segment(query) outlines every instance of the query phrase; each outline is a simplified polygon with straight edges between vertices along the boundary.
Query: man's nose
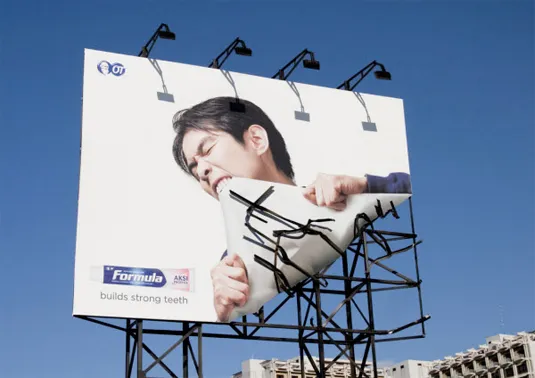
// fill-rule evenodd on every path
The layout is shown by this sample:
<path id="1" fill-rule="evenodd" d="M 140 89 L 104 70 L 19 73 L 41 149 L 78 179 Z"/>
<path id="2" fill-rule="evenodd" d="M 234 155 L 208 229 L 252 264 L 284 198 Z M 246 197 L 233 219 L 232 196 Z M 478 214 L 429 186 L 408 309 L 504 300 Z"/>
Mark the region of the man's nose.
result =
<path id="1" fill-rule="evenodd" d="M 211 168 L 210 164 L 203 159 L 199 159 L 197 165 L 198 174 L 201 181 L 202 180 L 208 181 L 208 176 L 211 172 Z"/>

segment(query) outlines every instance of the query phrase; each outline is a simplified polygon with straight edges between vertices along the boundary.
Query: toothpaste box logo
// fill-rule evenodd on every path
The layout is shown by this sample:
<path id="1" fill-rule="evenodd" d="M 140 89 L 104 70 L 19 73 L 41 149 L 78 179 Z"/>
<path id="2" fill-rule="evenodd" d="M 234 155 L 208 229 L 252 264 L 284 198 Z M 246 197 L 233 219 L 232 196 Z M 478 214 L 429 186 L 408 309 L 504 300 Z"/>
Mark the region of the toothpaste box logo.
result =
<path id="1" fill-rule="evenodd" d="M 189 269 L 183 269 L 181 270 L 177 270 L 174 275 L 172 286 L 174 289 L 178 289 L 186 291 L 192 291 L 193 287 L 191 270 Z"/>
<path id="2" fill-rule="evenodd" d="M 123 267 L 121 266 L 104 266 L 103 284 L 108 284 L 150 287 L 159 288 L 167 288 L 188 291 L 192 291 L 192 269 L 180 269 L 164 270 L 149 268 Z"/>
<path id="3" fill-rule="evenodd" d="M 186 285 L 189 281 L 189 274 L 176 274 L 174 278 L 174 284 L 182 284 L 186 283 Z"/>

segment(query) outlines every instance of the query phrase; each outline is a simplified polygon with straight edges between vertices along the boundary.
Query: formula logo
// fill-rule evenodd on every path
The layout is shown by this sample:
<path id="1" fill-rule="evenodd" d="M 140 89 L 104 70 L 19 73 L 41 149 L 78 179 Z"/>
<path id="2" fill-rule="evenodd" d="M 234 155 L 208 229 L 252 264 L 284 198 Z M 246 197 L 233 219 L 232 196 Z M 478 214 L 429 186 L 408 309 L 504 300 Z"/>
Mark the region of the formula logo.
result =
<path id="1" fill-rule="evenodd" d="M 126 72 L 126 68 L 120 63 L 111 63 L 107 61 L 103 60 L 97 64 L 97 68 L 100 73 L 106 76 L 110 74 L 111 74 L 117 77 L 121 76 Z"/>
<path id="2" fill-rule="evenodd" d="M 149 268 L 141 268 L 118 266 L 113 266 L 105 265 L 102 283 L 107 284 L 121 285 L 140 286 L 158 288 L 166 288 L 184 291 L 193 291 L 193 269 L 174 269 L 164 270 Z"/>
<path id="3" fill-rule="evenodd" d="M 140 286 L 161 287 L 165 286 L 166 282 L 166 279 L 163 273 L 157 269 L 124 267 L 110 266 L 105 266 L 104 271 L 104 283 L 109 284 L 116 284 Z"/>

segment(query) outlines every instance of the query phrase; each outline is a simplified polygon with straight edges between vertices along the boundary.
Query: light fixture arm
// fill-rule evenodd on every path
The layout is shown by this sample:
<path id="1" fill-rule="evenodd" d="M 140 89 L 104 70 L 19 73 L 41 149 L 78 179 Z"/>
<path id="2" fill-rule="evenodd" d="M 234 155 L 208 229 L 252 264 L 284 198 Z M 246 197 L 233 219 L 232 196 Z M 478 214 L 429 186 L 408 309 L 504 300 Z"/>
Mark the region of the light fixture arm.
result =
<path id="1" fill-rule="evenodd" d="M 208 67 L 217 69 L 221 68 L 224 63 L 228 58 L 234 50 L 239 44 L 242 48 L 246 48 L 245 42 L 238 37 L 232 42 L 232 43 L 228 45 L 226 49 L 221 53 L 210 63 Z M 224 56 L 222 55 L 224 55 L 225 55 L 222 61 L 219 60 Z"/>
<path id="2" fill-rule="evenodd" d="M 358 84 L 378 65 L 382 71 L 386 71 L 384 65 L 374 60 L 367 65 L 355 74 L 346 80 L 336 88 L 339 89 L 344 89 L 349 91 L 353 91 Z M 358 77 L 358 80 L 351 86 L 351 81 Z"/>
<path id="3" fill-rule="evenodd" d="M 167 24 L 163 23 L 156 29 L 156 30 L 149 40 L 147 42 L 142 48 L 138 55 L 140 57 L 148 57 L 154 46 L 159 35 L 159 33 L 163 28 L 166 32 L 170 32 L 170 30 Z"/>
<path id="4" fill-rule="evenodd" d="M 296 56 L 276 73 L 271 77 L 274 78 L 278 78 L 281 80 L 286 80 L 290 75 L 297 67 L 300 62 L 308 55 L 309 56 L 311 61 L 315 61 L 315 57 L 313 52 L 312 52 L 307 49 L 305 49 Z M 292 65 L 293 65 L 289 72 L 285 73 L 285 70 Z"/>

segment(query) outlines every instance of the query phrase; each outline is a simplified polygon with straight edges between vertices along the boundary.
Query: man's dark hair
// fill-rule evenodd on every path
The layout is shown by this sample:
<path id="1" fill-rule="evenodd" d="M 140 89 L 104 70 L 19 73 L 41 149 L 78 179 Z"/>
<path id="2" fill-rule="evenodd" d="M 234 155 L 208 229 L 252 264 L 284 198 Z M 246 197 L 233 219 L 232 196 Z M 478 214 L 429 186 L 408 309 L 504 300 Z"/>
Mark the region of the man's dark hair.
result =
<path id="1" fill-rule="evenodd" d="M 243 134 L 251 125 L 256 124 L 262 126 L 267 132 L 275 166 L 291 179 L 295 178 L 290 158 L 283 138 L 270 119 L 261 108 L 249 101 L 241 99 L 238 102 L 246 107 L 244 111 L 231 110 L 231 104 L 236 104 L 236 99 L 232 97 L 217 97 L 205 101 L 190 108 L 177 112 L 173 118 L 173 128 L 177 134 L 173 146 L 173 156 L 181 169 L 190 174 L 182 147 L 183 139 L 188 130 L 223 131 L 233 136 L 235 140 L 242 144 L 244 143 Z"/>

